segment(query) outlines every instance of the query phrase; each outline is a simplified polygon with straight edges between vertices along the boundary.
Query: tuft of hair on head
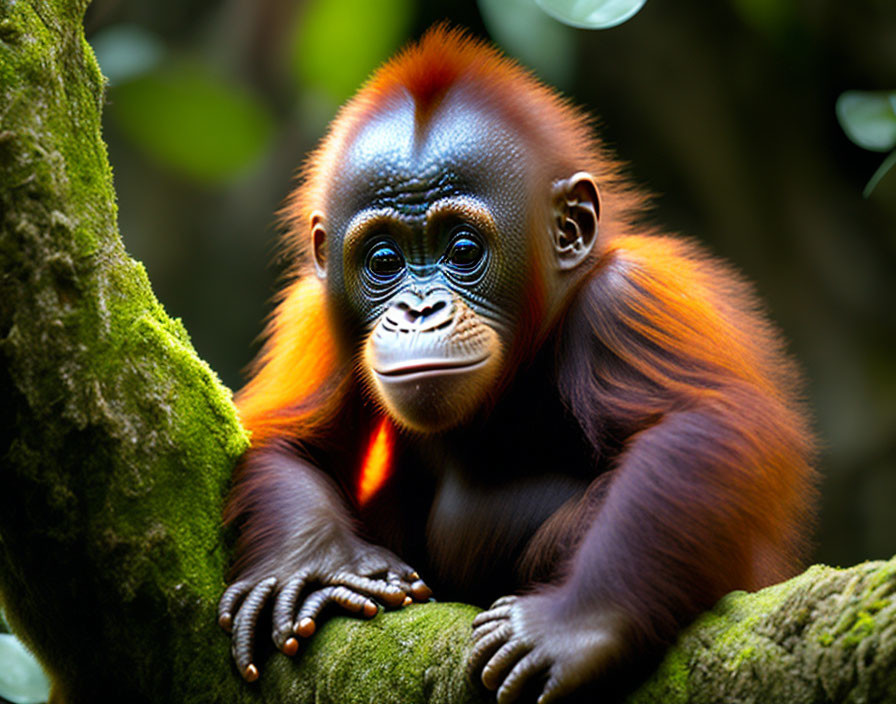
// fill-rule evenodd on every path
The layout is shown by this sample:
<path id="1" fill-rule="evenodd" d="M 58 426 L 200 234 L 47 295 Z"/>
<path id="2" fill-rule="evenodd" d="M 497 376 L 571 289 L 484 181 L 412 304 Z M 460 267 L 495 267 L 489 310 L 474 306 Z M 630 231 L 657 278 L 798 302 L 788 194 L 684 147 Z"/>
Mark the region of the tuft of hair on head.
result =
<path id="1" fill-rule="evenodd" d="M 361 119 L 374 113 L 396 96 L 407 96 L 413 100 L 419 119 L 425 120 L 454 88 L 461 87 L 476 95 L 485 104 L 493 107 L 516 128 L 527 132 L 538 131 L 545 139 L 566 145 L 564 151 L 586 154 L 594 151 L 595 144 L 588 116 L 518 63 L 502 54 L 495 46 L 464 29 L 453 27 L 444 22 L 432 27 L 416 42 L 409 45 L 376 71 L 349 104 L 349 109 L 356 106 Z"/>
<path id="2" fill-rule="evenodd" d="M 408 46 L 378 70 L 360 93 L 370 90 L 371 97 L 380 98 L 396 90 L 404 91 L 413 99 L 420 111 L 429 112 L 454 85 L 463 82 L 481 82 L 496 86 L 525 83 L 531 88 L 538 85 L 537 79 L 515 62 L 505 57 L 492 45 L 463 29 L 450 27 L 447 23 L 440 23 L 429 29 L 418 42 Z"/>

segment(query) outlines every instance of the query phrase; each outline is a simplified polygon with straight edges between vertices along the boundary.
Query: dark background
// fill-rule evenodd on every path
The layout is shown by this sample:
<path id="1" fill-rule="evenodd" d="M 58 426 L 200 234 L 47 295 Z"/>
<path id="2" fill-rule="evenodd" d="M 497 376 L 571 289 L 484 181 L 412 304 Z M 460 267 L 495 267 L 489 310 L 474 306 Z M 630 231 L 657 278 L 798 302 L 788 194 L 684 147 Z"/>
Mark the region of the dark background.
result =
<path id="1" fill-rule="evenodd" d="M 600 132 L 630 166 L 632 178 L 657 195 L 650 220 L 696 239 L 732 262 L 754 282 L 806 373 L 808 398 L 821 446 L 822 504 L 814 560 L 843 565 L 896 554 L 896 169 L 884 178 L 868 200 L 860 192 L 887 154 L 863 150 L 848 140 L 834 115 L 836 98 L 845 90 L 896 90 L 896 4 L 891 0 L 720 0 L 650 0 L 631 21 L 603 32 L 572 29 L 546 17 L 526 0 L 418 3 L 401 0 L 94 0 L 88 15 L 88 34 L 111 81 L 104 124 L 119 197 L 120 224 L 127 249 L 146 265 L 157 294 L 170 313 L 183 319 L 199 352 L 232 389 L 240 386 L 276 286 L 275 213 L 291 186 L 292 176 L 336 109 L 378 62 L 443 17 L 495 40 L 600 118 Z"/>

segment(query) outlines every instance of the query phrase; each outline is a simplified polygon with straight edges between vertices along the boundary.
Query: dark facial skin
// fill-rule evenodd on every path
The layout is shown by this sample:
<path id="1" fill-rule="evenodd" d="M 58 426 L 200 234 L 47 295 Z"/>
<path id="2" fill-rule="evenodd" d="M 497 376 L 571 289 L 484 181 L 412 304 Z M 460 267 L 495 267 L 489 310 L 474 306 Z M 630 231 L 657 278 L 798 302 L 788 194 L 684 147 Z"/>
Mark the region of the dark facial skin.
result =
<path id="1" fill-rule="evenodd" d="M 466 97 L 448 95 L 439 105 L 424 126 L 417 126 L 414 103 L 409 99 L 397 102 L 360 129 L 338 162 L 332 187 L 327 196 L 327 219 L 330 236 L 327 247 L 329 287 L 334 298 L 346 297 L 358 324 L 368 327 L 382 315 L 385 295 L 412 287 L 443 286 L 470 298 L 471 307 L 499 324 L 512 329 L 528 271 L 527 212 L 515 206 L 528 195 L 529 183 L 526 154 L 519 140 L 498 119 Z M 380 236 L 392 237 L 401 249 L 409 270 L 389 287 L 371 287 L 360 271 L 366 247 Z M 452 270 L 444 258 L 456 227 L 468 225 L 486 247 L 485 270 L 474 278 Z"/>
<path id="2" fill-rule="evenodd" d="M 320 275 L 326 277 L 331 299 L 341 303 L 340 313 L 352 340 L 367 338 L 362 352 L 369 384 L 399 422 L 415 430 L 432 431 L 455 425 L 481 406 L 486 393 L 498 380 L 504 359 L 519 329 L 532 256 L 526 229 L 532 225 L 527 210 L 514 207 L 531 189 L 524 146 L 501 122 L 466 96 L 450 94 L 441 102 L 424 126 L 418 125 L 412 100 L 397 101 L 361 129 L 338 162 L 328 201 L 325 234 L 319 233 L 313 244 Z"/>

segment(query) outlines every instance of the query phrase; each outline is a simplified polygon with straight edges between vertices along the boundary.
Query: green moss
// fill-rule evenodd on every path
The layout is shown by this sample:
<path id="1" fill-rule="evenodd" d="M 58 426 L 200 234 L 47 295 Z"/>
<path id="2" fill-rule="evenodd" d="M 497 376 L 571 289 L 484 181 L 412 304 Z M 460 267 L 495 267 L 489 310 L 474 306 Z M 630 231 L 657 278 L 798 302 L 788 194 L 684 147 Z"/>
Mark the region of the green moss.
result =
<path id="1" fill-rule="evenodd" d="M 886 609 L 892 603 L 890 599 L 879 599 L 868 606 L 868 612 L 871 614 L 875 614 L 879 611 Z"/>
<path id="2" fill-rule="evenodd" d="M 412 606 L 393 612 L 381 612 L 371 620 L 342 617 L 330 618 L 294 660 L 275 653 L 261 670 L 260 693 L 265 700 L 326 704 L 365 704 L 372 701 L 388 704 L 403 704 L 407 702 L 426 702 L 450 704 L 480 704 L 493 698 L 470 685 L 463 674 L 464 660 L 471 622 L 478 609 L 462 604 L 432 603 Z"/>
<path id="3" fill-rule="evenodd" d="M 667 697 L 666 701 L 672 704 L 677 701 L 686 702 L 689 698 L 688 684 L 689 676 L 689 663 L 687 657 L 682 653 L 677 653 L 668 659 L 668 667 L 664 667 L 662 672 L 666 680 Z"/>
<path id="4" fill-rule="evenodd" d="M 757 652 L 755 647 L 747 646 L 748 647 L 741 648 L 737 654 L 734 661 L 738 667 L 745 661 L 753 659 L 756 655 Z"/>
<path id="5" fill-rule="evenodd" d="M 848 647 L 855 647 L 872 633 L 875 625 L 873 617 L 867 611 L 863 610 L 858 612 L 854 623 L 844 639 L 844 644 Z"/>
<path id="6" fill-rule="evenodd" d="M 879 570 L 876 571 L 871 581 L 871 587 L 875 590 L 885 585 L 889 586 L 891 591 L 896 589 L 893 583 L 896 582 L 896 561 L 891 560 L 882 564 Z"/>

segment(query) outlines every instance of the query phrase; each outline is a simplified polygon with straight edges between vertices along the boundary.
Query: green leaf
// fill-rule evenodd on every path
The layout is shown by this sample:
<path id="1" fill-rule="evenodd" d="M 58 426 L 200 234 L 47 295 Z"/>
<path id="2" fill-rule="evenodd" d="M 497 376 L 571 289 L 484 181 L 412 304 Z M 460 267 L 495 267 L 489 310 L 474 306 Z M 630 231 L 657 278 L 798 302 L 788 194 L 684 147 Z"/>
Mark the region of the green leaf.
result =
<path id="1" fill-rule="evenodd" d="M 870 179 L 863 190 L 863 197 L 868 198 L 878 184 L 896 163 L 896 151 L 894 149 L 875 172 Z"/>
<path id="2" fill-rule="evenodd" d="M 155 69 L 161 62 L 165 54 L 165 48 L 159 39 L 141 27 L 129 24 L 120 24 L 106 28 L 91 38 L 90 42 L 102 71 L 112 85 L 127 81 Z"/>
<path id="3" fill-rule="evenodd" d="M 873 92 L 847 91 L 840 95 L 836 103 L 836 114 L 841 125 L 848 137 L 856 144 L 866 149 L 876 151 L 887 151 L 896 146 L 896 92 Z"/>
<path id="4" fill-rule="evenodd" d="M 328 96 L 336 105 L 352 95 L 377 66 L 394 53 L 407 36 L 410 29 L 413 10 L 412 0 L 310 0 L 298 15 L 291 43 L 291 68 L 301 90 L 311 90 Z"/>
<path id="5" fill-rule="evenodd" d="M 576 27 L 588 29 L 604 29 L 616 26 L 626 21 L 635 15 L 645 4 L 646 0 L 534 0 L 548 14 L 566 24 Z"/>
<path id="6" fill-rule="evenodd" d="M 111 92 L 111 116 L 124 134 L 157 162 L 185 176 L 203 182 L 217 183 L 230 180 L 256 162 L 269 146 L 273 133 L 273 119 L 263 104 L 241 86 L 227 81 L 200 64 L 180 60 L 114 88 Z"/>
<path id="7" fill-rule="evenodd" d="M 550 84 L 563 88 L 568 87 L 575 71 L 575 54 L 577 46 L 576 32 L 567 25 L 557 21 L 538 8 L 532 0 L 478 0 L 479 10 L 489 35 L 509 54 L 536 71 L 539 76 Z"/>
<path id="8" fill-rule="evenodd" d="M 0 637 L 0 697 L 16 704 L 39 704 L 48 700 L 50 692 L 50 682 L 35 658 L 15 636 L 3 633 Z"/>

